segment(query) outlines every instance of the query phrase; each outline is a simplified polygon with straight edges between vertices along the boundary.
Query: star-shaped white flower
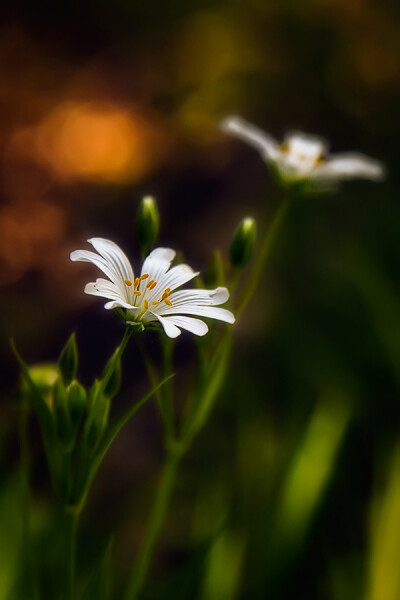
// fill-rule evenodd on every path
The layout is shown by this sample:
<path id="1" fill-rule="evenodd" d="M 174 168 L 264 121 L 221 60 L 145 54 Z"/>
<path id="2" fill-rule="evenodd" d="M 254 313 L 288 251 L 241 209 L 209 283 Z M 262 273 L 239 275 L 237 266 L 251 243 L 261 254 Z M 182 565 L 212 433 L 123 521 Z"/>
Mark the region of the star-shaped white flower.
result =
<path id="1" fill-rule="evenodd" d="M 118 245 L 111 241 L 101 238 L 93 238 L 88 240 L 98 253 L 86 250 L 77 250 L 71 253 L 70 257 L 72 261 L 90 262 L 100 269 L 110 280 L 100 278 L 86 285 L 85 293 L 103 297 L 109 300 L 105 305 L 105 309 L 124 308 L 126 320 L 141 323 L 144 327 L 161 324 L 167 336 L 174 338 L 180 335 L 182 328 L 200 336 L 205 335 L 209 329 L 202 320 L 189 315 L 207 317 L 231 323 L 236 320 L 229 310 L 216 307 L 229 299 L 229 291 L 224 287 L 219 287 L 214 290 L 196 289 L 173 291 L 198 275 L 188 265 L 182 264 L 169 268 L 176 254 L 174 250 L 167 248 L 157 248 L 148 255 L 143 264 L 140 276 L 135 277 L 132 267 L 127 257 Z"/>
<path id="2" fill-rule="evenodd" d="M 278 143 L 273 137 L 239 117 L 234 116 L 226 118 L 221 124 L 221 129 L 225 132 L 242 140 L 259 150 L 262 156 L 267 163 L 285 184 L 290 185 L 300 183 L 306 183 L 315 188 L 332 189 L 342 180 L 356 178 L 365 178 L 373 180 L 381 180 L 385 174 L 383 165 L 377 161 L 358 153 L 345 153 L 328 156 L 328 144 L 321 138 L 297 132 L 287 134 L 283 143 Z"/>

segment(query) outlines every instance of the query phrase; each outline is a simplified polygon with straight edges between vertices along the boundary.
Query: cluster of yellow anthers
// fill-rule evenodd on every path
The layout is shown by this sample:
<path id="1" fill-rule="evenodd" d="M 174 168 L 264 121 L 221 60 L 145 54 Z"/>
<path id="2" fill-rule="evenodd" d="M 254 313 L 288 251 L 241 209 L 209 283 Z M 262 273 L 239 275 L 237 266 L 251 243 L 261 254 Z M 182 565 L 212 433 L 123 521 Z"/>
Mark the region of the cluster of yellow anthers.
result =
<path id="1" fill-rule="evenodd" d="M 128 279 L 125 279 L 125 284 L 129 287 L 134 286 L 133 294 L 138 297 L 142 296 L 142 292 L 138 289 L 141 281 L 145 280 L 149 278 L 149 274 L 144 274 L 136 278 L 134 283 Z M 171 290 L 168 286 L 164 291 L 162 295 L 160 300 L 156 300 L 152 301 L 152 305 L 156 306 L 157 305 L 164 301 L 168 306 L 172 306 L 172 302 L 170 301 L 168 297 L 171 291 Z M 156 287 L 157 283 L 153 278 L 147 283 L 144 297 L 150 291 Z M 147 299 L 143 298 L 142 300 L 145 310 L 149 310 L 149 303 Z"/>

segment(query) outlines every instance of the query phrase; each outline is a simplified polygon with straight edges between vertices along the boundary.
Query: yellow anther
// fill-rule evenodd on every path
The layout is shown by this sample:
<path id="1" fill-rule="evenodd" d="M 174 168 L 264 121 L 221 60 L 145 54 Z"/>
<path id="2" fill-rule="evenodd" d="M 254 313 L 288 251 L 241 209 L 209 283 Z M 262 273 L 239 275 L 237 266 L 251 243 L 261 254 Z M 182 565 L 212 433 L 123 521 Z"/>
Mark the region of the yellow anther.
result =
<path id="1" fill-rule="evenodd" d="M 154 289 L 154 288 L 157 284 L 158 283 L 154 280 L 151 280 L 147 285 L 146 287 L 150 289 L 150 290 Z"/>
<path id="2" fill-rule="evenodd" d="M 162 295 L 161 299 L 164 300 L 167 298 L 168 298 L 168 296 L 170 292 L 166 290 L 165 290 L 163 294 Z"/>
<path id="3" fill-rule="evenodd" d="M 290 152 L 289 151 L 289 144 L 286 142 L 282 142 L 284 143 L 280 144 L 280 148 L 281 152 L 286 153 Z"/>
<path id="4" fill-rule="evenodd" d="M 141 279 L 137 278 L 136 277 L 134 286 L 137 287 L 139 286 L 140 280 Z"/>
<path id="5" fill-rule="evenodd" d="M 156 305 L 160 304 L 160 301 L 156 301 L 158 300 L 154 301 L 153 300 L 152 305 Z"/>
<path id="6" fill-rule="evenodd" d="M 149 303 L 147 299 L 145 299 L 144 302 L 144 307 L 147 311 L 149 307 Z"/>
<path id="7" fill-rule="evenodd" d="M 144 280 L 148 278 L 149 276 L 149 274 L 145 274 L 141 275 L 139 279 L 142 280 Z"/>
<path id="8" fill-rule="evenodd" d="M 172 302 L 167 298 L 164 299 L 165 304 L 169 305 L 167 306 L 172 306 Z"/>
<path id="9" fill-rule="evenodd" d="M 142 294 L 140 291 L 136 290 L 134 290 L 134 294 L 137 296 L 141 296 Z"/>
<path id="10" fill-rule="evenodd" d="M 128 287 L 132 286 L 132 282 L 128 279 L 125 279 L 125 283 Z"/>
<path id="11" fill-rule="evenodd" d="M 165 290 L 165 292 L 167 292 L 169 294 L 171 290 L 170 286 L 169 288 L 168 286 Z"/>

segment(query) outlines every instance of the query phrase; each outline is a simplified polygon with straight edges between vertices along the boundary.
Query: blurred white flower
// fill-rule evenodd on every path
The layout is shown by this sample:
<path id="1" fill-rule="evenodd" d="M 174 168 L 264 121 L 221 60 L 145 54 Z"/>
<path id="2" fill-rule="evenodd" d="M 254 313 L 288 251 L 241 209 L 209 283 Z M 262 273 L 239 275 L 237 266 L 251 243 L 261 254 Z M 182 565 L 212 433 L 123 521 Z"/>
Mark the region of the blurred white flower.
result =
<path id="1" fill-rule="evenodd" d="M 187 265 L 182 264 L 169 268 L 176 252 L 168 248 L 157 248 L 150 253 L 144 261 L 140 276 L 135 278 L 132 267 L 126 255 L 114 242 L 101 238 L 88 239 L 98 254 L 87 250 L 77 250 L 71 253 L 70 257 L 72 261 L 90 262 L 100 269 L 110 280 L 100 278 L 86 285 L 85 293 L 103 297 L 109 300 L 105 305 L 106 309 L 123 308 L 126 320 L 140 323 L 145 327 L 161 324 L 167 336 L 174 338 L 180 335 L 182 328 L 200 336 L 205 335 L 209 329 L 202 320 L 186 315 L 192 315 L 211 318 L 231 323 L 236 320 L 229 310 L 215 306 L 225 303 L 229 297 L 229 291 L 224 287 L 219 287 L 214 290 L 191 289 L 173 292 L 177 288 L 199 275 Z"/>
<path id="2" fill-rule="evenodd" d="M 315 188 L 320 188 L 332 189 L 343 179 L 362 178 L 374 180 L 381 180 L 385 174 L 384 166 L 377 161 L 358 153 L 345 153 L 328 156 L 328 144 L 321 138 L 297 132 L 287 134 L 283 143 L 278 143 L 273 137 L 239 117 L 234 116 L 226 118 L 221 124 L 221 130 L 244 141 L 258 149 L 264 159 L 283 182 L 288 185 L 306 183 Z"/>

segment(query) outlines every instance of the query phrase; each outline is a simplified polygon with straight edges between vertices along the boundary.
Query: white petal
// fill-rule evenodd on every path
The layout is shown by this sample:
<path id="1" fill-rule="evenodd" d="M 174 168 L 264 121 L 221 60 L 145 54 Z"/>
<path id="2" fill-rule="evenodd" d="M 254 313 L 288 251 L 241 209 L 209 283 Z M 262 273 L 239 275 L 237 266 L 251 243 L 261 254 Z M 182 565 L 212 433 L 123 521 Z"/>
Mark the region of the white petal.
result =
<path id="1" fill-rule="evenodd" d="M 303 132 L 290 132 L 285 137 L 285 142 L 288 146 L 288 150 L 287 153 L 294 156 L 303 157 L 304 159 L 314 161 L 327 153 L 328 149 L 328 143 L 323 139 L 317 136 L 301 133 Z"/>
<path id="2" fill-rule="evenodd" d="M 141 274 L 149 274 L 153 280 L 158 281 L 165 272 L 169 269 L 170 265 L 176 254 L 174 250 L 167 248 L 156 248 L 148 255 L 143 264 Z"/>
<path id="3" fill-rule="evenodd" d="M 108 302 L 104 305 L 104 309 L 105 308 L 108 310 L 116 308 L 132 308 L 131 305 L 119 300 L 113 300 Z"/>
<path id="4" fill-rule="evenodd" d="M 260 129 L 241 118 L 236 116 L 232 116 L 227 118 L 220 123 L 221 130 L 238 138 L 246 142 L 260 151 L 264 155 L 267 160 L 275 160 L 278 154 L 278 145 L 274 138 Z"/>
<path id="5" fill-rule="evenodd" d="M 385 175 L 385 171 L 384 167 L 381 163 L 361 154 L 335 154 L 330 159 L 315 168 L 313 175 L 316 179 L 343 179 L 360 177 L 375 180 L 381 180 Z"/>
<path id="6" fill-rule="evenodd" d="M 178 306 L 182 304 L 192 304 L 208 306 L 223 304 L 229 299 L 229 291 L 224 287 L 219 287 L 214 290 L 203 290 L 199 289 L 187 290 L 182 290 L 171 294 L 170 299 L 174 306 Z"/>
<path id="7" fill-rule="evenodd" d="M 210 306 L 199 306 L 188 304 L 184 304 L 176 307 L 174 306 L 169 306 L 162 304 L 157 307 L 157 314 L 154 310 L 154 314 L 166 316 L 177 314 L 185 314 L 211 318 L 223 321 L 229 323 L 234 323 L 235 319 L 234 315 L 229 310 L 222 308 Z"/>
<path id="8" fill-rule="evenodd" d="M 173 324 L 194 334 L 200 336 L 204 336 L 208 331 L 208 326 L 203 321 L 191 317 L 179 316 L 173 316 L 169 317 L 165 317 L 163 320 Z"/>
<path id="9" fill-rule="evenodd" d="M 93 264 L 102 271 L 106 275 L 115 283 L 115 279 L 116 279 L 114 270 L 111 267 L 102 257 L 91 251 L 85 250 L 78 250 L 71 252 L 70 257 L 71 261 L 89 262 L 89 263 Z"/>
<path id="10" fill-rule="evenodd" d="M 127 257 L 120 247 L 112 241 L 102 238 L 92 238 L 87 241 L 92 244 L 95 249 L 112 267 L 117 277 L 119 277 L 122 283 L 127 279 L 133 282 L 134 278 L 134 275 L 132 267 Z"/>
<path id="11" fill-rule="evenodd" d="M 198 272 L 194 272 L 192 268 L 185 264 L 181 264 L 174 267 L 168 271 L 161 277 L 157 281 L 157 285 L 152 292 L 152 296 L 159 296 L 163 293 L 165 289 L 169 287 L 171 291 L 182 285 L 186 283 L 195 277 L 200 273 Z"/>
<path id="12" fill-rule="evenodd" d="M 159 315 L 155 313 L 152 313 L 161 324 L 163 326 L 164 330 L 168 337 L 173 338 L 174 338 L 178 337 L 181 333 L 180 329 L 169 320 L 170 319 L 165 319 Z"/>

